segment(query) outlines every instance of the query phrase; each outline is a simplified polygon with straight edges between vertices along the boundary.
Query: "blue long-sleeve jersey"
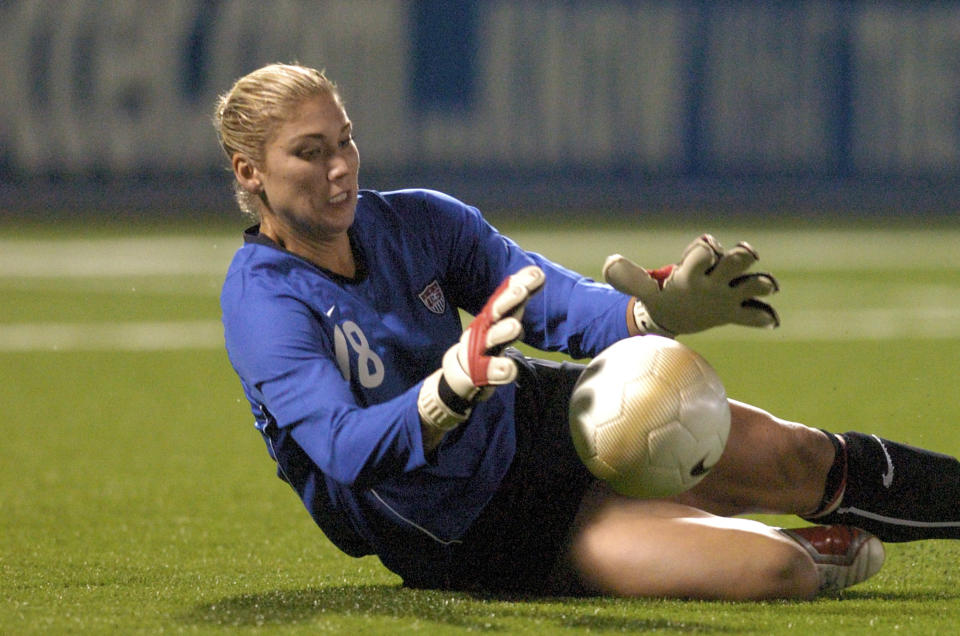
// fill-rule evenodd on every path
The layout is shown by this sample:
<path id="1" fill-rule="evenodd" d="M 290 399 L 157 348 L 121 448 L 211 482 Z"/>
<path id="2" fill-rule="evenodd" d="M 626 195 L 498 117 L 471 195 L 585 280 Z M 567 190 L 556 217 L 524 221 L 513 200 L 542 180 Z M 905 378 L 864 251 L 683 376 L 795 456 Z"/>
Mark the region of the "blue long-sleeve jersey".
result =
<path id="1" fill-rule="evenodd" d="M 355 279 L 340 277 L 284 250 L 251 229 L 229 267 L 221 297 L 227 351 L 280 476 L 290 483 L 324 533 L 341 549 L 351 555 L 378 554 L 385 562 L 404 551 L 396 530 L 419 532 L 443 544 L 458 540 L 488 502 L 511 463 L 515 447 L 512 385 L 499 388 L 491 399 L 476 405 L 468 421 L 446 436 L 429 459 L 423 453 L 417 398 L 423 378 L 440 367 L 443 354 L 462 334 L 458 307 L 475 315 L 504 277 L 534 263 L 546 272 L 546 285 L 528 304 L 523 316 L 524 342 L 540 350 L 563 351 L 576 358 L 590 357 L 626 335 L 626 296 L 523 249 L 488 225 L 476 209 L 433 190 L 407 190 L 388 193 L 362 191 L 349 235 L 358 266 Z"/>

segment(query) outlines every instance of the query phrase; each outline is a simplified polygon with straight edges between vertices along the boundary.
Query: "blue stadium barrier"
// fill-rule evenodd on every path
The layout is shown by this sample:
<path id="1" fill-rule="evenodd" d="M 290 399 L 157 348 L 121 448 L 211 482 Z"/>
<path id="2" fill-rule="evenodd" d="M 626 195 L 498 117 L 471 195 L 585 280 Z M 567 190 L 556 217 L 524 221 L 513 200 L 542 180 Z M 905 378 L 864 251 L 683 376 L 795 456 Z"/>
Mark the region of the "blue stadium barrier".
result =
<path id="1" fill-rule="evenodd" d="M 960 1 L 927 3 L 826 1 L 790 3 L 571 1 L 334 0 L 255 3 L 215 0 L 158 3 L 142 0 L 55 2 L 12 0 L 0 4 L 0 212 L 155 210 L 170 216 L 230 207 L 229 179 L 209 121 L 213 102 L 239 75 L 271 61 L 296 61 L 324 68 L 341 86 L 357 130 L 363 166 L 362 185 L 380 188 L 434 186 L 482 205 L 531 211 L 725 208 L 767 212 L 809 210 L 952 214 L 960 197 Z"/>

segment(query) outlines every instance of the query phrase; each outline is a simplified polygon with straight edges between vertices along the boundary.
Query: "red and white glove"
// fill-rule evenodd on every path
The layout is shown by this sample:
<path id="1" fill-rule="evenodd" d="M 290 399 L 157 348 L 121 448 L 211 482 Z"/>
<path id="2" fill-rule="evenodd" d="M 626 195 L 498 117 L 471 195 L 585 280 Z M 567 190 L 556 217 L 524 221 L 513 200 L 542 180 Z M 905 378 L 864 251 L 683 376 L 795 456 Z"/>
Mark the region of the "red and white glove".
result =
<path id="1" fill-rule="evenodd" d="M 538 266 L 529 266 L 506 278 L 490 297 L 484 307 L 463 333 L 459 341 L 444 354 L 441 368 L 426 378 L 419 393 L 418 408 L 422 421 L 427 425 L 442 431 L 451 430 L 467 419 L 474 404 L 490 396 L 495 387 L 513 382 L 517 374 L 516 364 L 507 357 L 500 355 L 508 345 L 522 337 L 523 331 L 520 321 L 525 306 L 530 297 L 542 288 L 546 277 Z"/>
<path id="2" fill-rule="evenodd" d="M 617 290 L 636 297 L 634 318 L 640 333 L 653 333 L 669 337 L 687 333 L 694 333 L 725 324 L 772 328 L 779 325 L 779 318 L 772 306 L 756 298 L 776 292 L 779 288 L 776 280 L 770 273 L 745 273 L 760 258 L 749 244 L 741 242 L 726 252 L 713 236 L 705 233 L 686 248 L 679 263 L 648 271 L 618 254 L 608 256 L 603 267 L 603 278 Z"/>

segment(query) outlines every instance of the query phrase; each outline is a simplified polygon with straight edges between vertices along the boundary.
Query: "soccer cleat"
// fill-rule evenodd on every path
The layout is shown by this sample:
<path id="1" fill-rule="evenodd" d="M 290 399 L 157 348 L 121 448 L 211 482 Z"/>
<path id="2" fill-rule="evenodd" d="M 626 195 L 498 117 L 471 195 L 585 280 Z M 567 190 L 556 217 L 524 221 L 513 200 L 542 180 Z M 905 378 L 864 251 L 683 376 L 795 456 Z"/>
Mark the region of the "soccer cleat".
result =
<path id="1" fill-rule="evenodd" d="M 781 533 L 795 541 L 809 553 L 815 563 L 819 578 L 818 594 L 834 593 L 868 579 L 881 569 L 885 556 L 883 545 L 880 540 L 868 532 L 854 527 L 841 525 L 816 526 L 794 529 L 780 529 Z"/>

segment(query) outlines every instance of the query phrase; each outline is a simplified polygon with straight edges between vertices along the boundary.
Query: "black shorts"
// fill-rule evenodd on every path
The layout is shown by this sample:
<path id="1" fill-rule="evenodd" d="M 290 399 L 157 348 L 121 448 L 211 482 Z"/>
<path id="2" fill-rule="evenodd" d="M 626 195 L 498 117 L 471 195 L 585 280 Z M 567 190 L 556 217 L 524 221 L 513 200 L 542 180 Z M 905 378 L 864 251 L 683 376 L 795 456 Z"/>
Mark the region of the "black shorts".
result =
<path id="1" fill-rule="evenodd" d="M 569 594 L 578 592 L 576 587 L 569 587 L 564 577 L 557 577 L 572 523 L 585 492 L 596 481 L 577 456 L 569 431 L 568 408 L 572 388 L 583 369 L 583 365 L 524 358 L 517 353 L 518 373 L 515 413 L 517 444 L 515 457 L 496 494 L 459 543 L 445 548 L 447 565 L 442 581 L 404 581 L 407 586 L 437 588 L 495 594 Z"/>

